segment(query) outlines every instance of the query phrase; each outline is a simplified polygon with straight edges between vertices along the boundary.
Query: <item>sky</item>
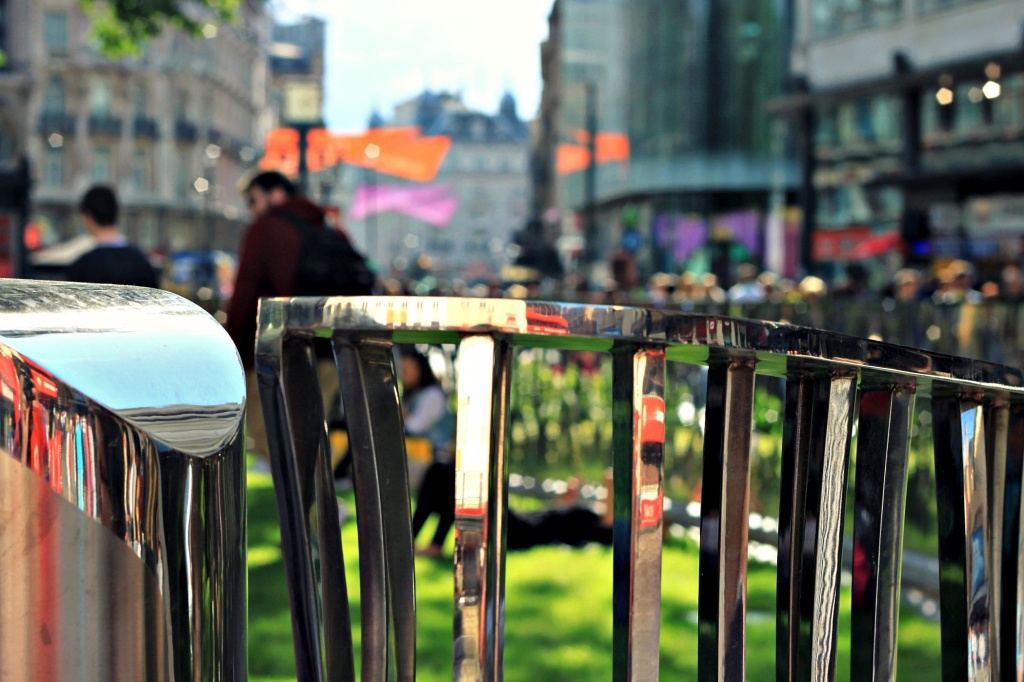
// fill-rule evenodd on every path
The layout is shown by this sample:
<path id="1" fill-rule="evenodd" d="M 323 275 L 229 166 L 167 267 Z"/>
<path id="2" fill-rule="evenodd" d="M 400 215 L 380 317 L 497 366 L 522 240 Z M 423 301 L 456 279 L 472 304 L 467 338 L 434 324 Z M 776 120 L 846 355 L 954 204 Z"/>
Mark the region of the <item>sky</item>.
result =
<path id="1" fill-rule="evenodd" d="M 486 112 L 496 112 L 501 95 L 510 90 L 516 97 L 520 116 L 528 120 L 536 115 L 541 89 L 539 45 L 548 35 L 547 19 L 553 0 L 376 0 L 277 0 L 270 5 L 278 20 L 286 23 L 307 14 L 327 20 L 327 34 L 324 114 L 329 129 L 339 132 L 364 130 L 374 108 L 387 119 L 396 104 L 413 97 L 426 88 L 460 91 L 467 106 Z"/>

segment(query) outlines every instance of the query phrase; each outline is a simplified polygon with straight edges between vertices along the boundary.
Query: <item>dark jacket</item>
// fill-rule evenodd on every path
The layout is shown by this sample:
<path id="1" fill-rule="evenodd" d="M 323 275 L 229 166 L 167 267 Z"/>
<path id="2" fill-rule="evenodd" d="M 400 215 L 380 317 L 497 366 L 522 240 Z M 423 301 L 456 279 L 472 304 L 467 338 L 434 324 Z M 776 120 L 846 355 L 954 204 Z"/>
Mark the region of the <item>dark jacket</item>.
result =
<path id="1" fill-rule="evenodd" d="M 154 288 L 158 287 L 157 274 L 149 260 L 137 247 L 127 244 L 101 245 L 85 253 L 67 268 L 65 275 L 66 281 L 140 286 Z"/>
<path id="2" fill-rule="evenodd" d="M 293 223 L 295 218 L 322 229 L 324 224 L 324 211 L 304 197 L 292 197 L 283 205 L 269 209 L 248 227 L 243 237 L 233 294 L 228 306 L 226 328 L 238 350 L 245 368 L 250 370 L 254 365 L 254 356 L 258 302 L 260 297 L 286 297 L 292 295 L 298 260 L 304 237 Z"/>

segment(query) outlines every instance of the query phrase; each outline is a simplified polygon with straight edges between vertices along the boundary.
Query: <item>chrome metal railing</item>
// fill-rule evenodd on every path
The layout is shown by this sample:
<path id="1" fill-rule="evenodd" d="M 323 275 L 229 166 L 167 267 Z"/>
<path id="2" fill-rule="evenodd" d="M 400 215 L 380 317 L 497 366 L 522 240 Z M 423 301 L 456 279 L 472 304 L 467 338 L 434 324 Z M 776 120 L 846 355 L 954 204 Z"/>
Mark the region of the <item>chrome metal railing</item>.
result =
<path id="1" fill-rule="evenodd" d="M 502 679 L 509 389 L 516 346 L 607 351 L 613 356 L 614 558 L 613 679 L 658 679 L 664 474 L 665 361 L 707 365 L 698 616 L 698 677 L 702 680 L 745 680 L 746 586 L 751 432 L 755 374 L 786 378 L 777 585 L 777 680 L 835 678 L 844 509 L 852 444 L 857 433 L 854 546 L 864 559 L 854 563 L 850 651 L 857 679 L 894 680 L 906 471 L 915 400 L 932 401 L 940 535 L 942 664 L 944 680 L 1022 679 L 1022 660 L 1021 464 L 1024 453 L 1024 374 L 1015 369 L 782 324 L 641 309 L 503 300 L 373 297 L 263 300 L 260 315 L 256 366 L 267 423 L 290 593 L 299 680 L 354 679 L 353 641 L 323 407 L 318 390 L 313 337 L 332 338 L 353 453 L 360 563 L 362 680 L 415 678 L 415 585 L 402 420 L 391 350 L 392 343 L 458 343 L 454 680 Z"/>
<path id="2" fill-rule="evenodd" d="M 3 280 L 0 287 L 0 680 L 244 680 L 246 676 L 246 555 L 244 466 L 242 435 L 245 389 L 238 353 L 218 323 L 201 309 L 170 293 L 140 288 Z"/>

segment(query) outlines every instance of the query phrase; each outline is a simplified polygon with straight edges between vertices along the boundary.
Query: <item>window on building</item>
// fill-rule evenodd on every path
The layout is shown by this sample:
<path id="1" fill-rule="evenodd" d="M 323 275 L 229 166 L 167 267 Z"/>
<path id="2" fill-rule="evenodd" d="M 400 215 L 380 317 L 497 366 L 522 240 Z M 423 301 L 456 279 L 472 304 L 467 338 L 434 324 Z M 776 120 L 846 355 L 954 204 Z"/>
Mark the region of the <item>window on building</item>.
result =
<path id="1" fill-rule="evenodd" d="M 837 125 L 838 139 L 840 146 L 845 147 L 857 144 L 863 141 L 861 137 L 861 132 L 858 126 L 857 108 L 855 103 L 851 102 L 846 102 L 839 106 L 837 112 Z"/>
<path id="2" fill-rule="evenodd" d="M 137 119 L 147 118 L 149 112 L 147 87 L 140 83 L 135 88 L 133 92 L 133 116 Z"/>
<path id="3" fill-rule="evenodd" d="M 109 80 L 104 77 L 95 77 L 92 82 L 89 95 L 89 102 L 90 112 L 96 116 L 110 116 L 112 112 L 113 102 L 113 91 Z"/>
<path id="4" fill-rule="evenodd" d="M 132 166 L 132 187 L 138 191 L 150 191 L 152 188 L 152 172 L 151 155 L 147 149 L 138 149 L 133 153 Z"/>
<path id="5" fill-rule="evenodd" d="M 138 232 L 138 246 L 144 249 L 155 249 L 158 245 L 158 225 L 152 217 L 147 217 L 140 221 Z"/>
<path id="6" fill-rule="evenodd" d="M 63 114 L 65 110 L 65 95 L 63 82 L 60 78 L 54 77 L 49 81 L 45 90 L 43 108 L 45 113 L 52 114 Z"/>
<path id="7" fill-rule="evenodd" d="M 837 142 L 837 119 L 835 107 L 823 107 L 818 110 L 815 120 L 815 147 L 829 149 L 835 147 Z"/>
<path id="8" fill-rule="evenodd" d="M 181 155 L 178 160 L 178 164 L 175 173 L 175 191 L 177 195 L 182 197 L 193 196 L 195 193 L 191 186 L 194 179 L 189 172 L 189 157 L 186 155 Z"/>
<path id="9" fill-rule="evenodd" d="M 811 15 L 815 37 L 822 38 L 867 28 L 886 26 L 898 22 L 903 0 L 812 0 Z"/>
<path id="10" fill-rule="evenodd" d="M 876 141 L 881 143 L 894 142 L 899 142 L 902 135 L 902 127 L 903 106 L 902 101 L 899 97 L 892 95 L 881 95 L 873 98 L 871 102 L 871 110 L 870 115 L 872 132 Z"/>
<path id="11" fill-rule="evenodd" d="M 188 108 L 190 99 L 188 89 L 183 87 L 178 89 L 174 107 L 176 121 L 188 121 Z"/>
<path id="12" fill-rule="evenodd" d="M 0 165 L 5 165 L 9 163 L 14 159 L 16 146 L 15 139 L 9 127 L 5 125 L 0 125 Z"/>
<path id="13" fill-rule="evenodd" d="M 958 133 L 968 133 L 979 130 L 985 126 L 985 112 L 983 104 L 984 96 L 981 88 L 983 84 L 976 82 L 968 82 L 955 87 L 955 98 L 952 106 L 955 108 L 954 130 Z"/>
<path id="14" fill-rule="evenodd" d="M 105 146 L 98 146 L 93 149 L 91 160 L 91 171 L 90 176 L 92 181 L 96 183 L 103 183 L 110 182 L 112 178 L 112 152 L 110 148 Z"/>
<path id="15" fill-rule="evenodd" d="M 428 249 L 437 253 L 448 253 L 452 251 L 452 241 L 448 232 L 444 229 L 428 230 L 426 244 Z"/>
<path id="16" fill-rule="evenodd" d="M 64 185 L 65 169 L 65 157 L 63 148 L 48 148 L 45 153 L 44 157 L 42 179 L 42 185 L 49 187 L 60 187 Z"/>
<path id="17" fill-rule="evenodd" d="M 0 51 L 6 53 L 8 47 L 7 34 L 7 10 L 5 4 L 0 3 Z M 6 63 L 0 64 L 0 70 L 2 70 L 6 67 Z"/>
<path id="18" fill-rule="evenodd" d="M 920 128 L 922 140 L 926 141 L 942 129 L 940 119 L 940 105 L 937 103 L 934 92 L 927 90 L 921 94 L 920 101 Z"/>
<path id="19" fill-rule="evenodd" d="M 958 6 L 975 3 L 982 0 L 917 0 L 916 7 L 920 13 L 927 13 L 941 11 Z"/>
<path id="20" fill-rule="evenodd" d="M 1000 96 L 992 100 L 993 106 L 994 123 L 1000 127 L 1019 127 L 1024 126 L 1024 74 L 1015 74 L 1006 78 L 1000 83 L 1001 87 Z"/>
<path id="21" fill-rule="evenodd" d="M 473 253 L 486 253 L 488 249 L 488 231 L 481 229 L 474 229 L 470 233 L 466 248 L 467 251 Z"/>
<path id="22" fill-rule="evenodd" d="M 47 11 L 44 16 L 44 33 L 43 37 L 44 45 L 48 53 L 52 55 L 67 54 L 68 44 L 67 13 L 59 11 Z"/>

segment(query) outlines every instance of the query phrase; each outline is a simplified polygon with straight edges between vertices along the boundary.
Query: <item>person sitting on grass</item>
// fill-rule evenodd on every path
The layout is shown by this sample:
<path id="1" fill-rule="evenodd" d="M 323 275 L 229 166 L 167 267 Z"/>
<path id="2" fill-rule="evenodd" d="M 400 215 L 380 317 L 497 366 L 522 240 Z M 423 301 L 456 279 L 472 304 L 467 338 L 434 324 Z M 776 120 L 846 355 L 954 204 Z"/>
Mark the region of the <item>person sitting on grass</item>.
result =
<path id="1" fill-rule="evenodd" d="M 454 522 L 455 472 L 453 442 L 455 418 L 448 405 L 448 397 L 433 371 L 426 355 L 412 349 L 402 353 L 400 364 L 401 379 L 403 387 L 403 421 L 406 435 L 426 438 L 432 445 L 434 459 L 425 473 L 417 495 L 415 510 L 412 519 L 412 532 L 414 541 L 428 518 L 435 513 L 438 517 L 438 524 L 430 544 L 418 551 L 423 556 L 440 557 L 443 544 Z"/>

